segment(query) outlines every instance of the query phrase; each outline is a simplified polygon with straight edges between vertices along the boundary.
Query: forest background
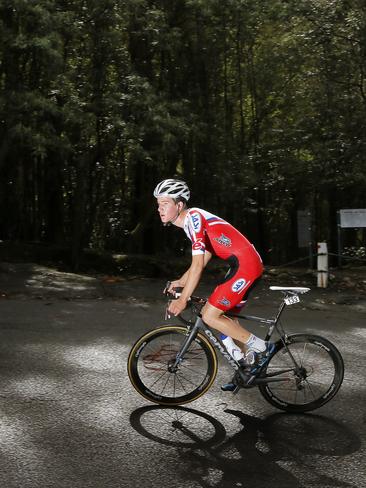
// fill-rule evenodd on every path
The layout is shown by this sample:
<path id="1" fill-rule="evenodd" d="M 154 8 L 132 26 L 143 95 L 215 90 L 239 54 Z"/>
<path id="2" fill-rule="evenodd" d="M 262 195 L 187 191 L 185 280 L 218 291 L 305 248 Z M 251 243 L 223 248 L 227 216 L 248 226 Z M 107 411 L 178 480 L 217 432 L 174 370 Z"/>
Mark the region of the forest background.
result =
<path id="1" fill-rule="evenodd" d="M 366 2 L 362 0 L 0 0 L 0 239 L 10 247 L 30 242 L 65 250 L 62 258 L 78 270 L 84 249 L 121 254 L 148 254 L 160 257 L 181 256 L 190 250 L 181 232 L 161 228 L 152 191 L 159 180 L 176 175 L 187 181 L 193 194 L 192 203 L 228 219 L 253 241 L 267 264 L 281 264 L 308 254 L 308 249 L 299 249 L 297 221 L 299 209 L 311 214 L 311 241 L 316 252 L 316 242 L 326 240 L 335 252 L 337 240 L 337 209 L 366 208 Z M 365 229 L 347 232 L 345 245 L 365 246 Z"/>

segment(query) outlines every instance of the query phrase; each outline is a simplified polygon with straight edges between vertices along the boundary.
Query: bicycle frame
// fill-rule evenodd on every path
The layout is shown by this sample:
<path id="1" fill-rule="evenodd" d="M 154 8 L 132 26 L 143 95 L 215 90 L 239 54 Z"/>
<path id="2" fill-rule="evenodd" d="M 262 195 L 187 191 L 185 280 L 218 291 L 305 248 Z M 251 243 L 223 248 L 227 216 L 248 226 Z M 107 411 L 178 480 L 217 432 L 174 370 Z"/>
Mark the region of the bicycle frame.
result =
<path id="1" fill-rule="evenodd" d="M 172 367 L 173 370 L 178 367 L 189 347 L 197 335 L 199 330 L 202 330 L 212 344 L 230 364 L 235 370 L 238 370 L 240 366 L 239 366 L 238 362 L 233 359 L 227 351 L 226 349 L 219 341 L 216 337 L 204 323 L 200 315 L 198 315 L 194 325 L 191 330 L 187 338 L 184 342 L 181 349 L 177 354 L 176 360 Z"/>
<path id="2" fill-rule="evenodd" d="M 196 337 L 199 331 L 203 332 L 215 349 L 219 351 L 221 355 L 225 358 L 234 370 L 239 371 L 241 367 L 239 363 L 234 359 L 232 357 L 216 336 L 203 321 L 200 313 L 198 313 L 196 320 L 191 329 L 188 325 L 188 335 L 181 348 L 177 354 L 175 362 L 171 366 L 171 371 L 176 371 L 178 368 L 191 344 Z M 239 318 L 250 320 L 268 325 L 268 330 L 265 339 L 267 342 L 271 337 L 275 329 L 276 329 L 285 345 L 286 333 L 280 331 L 277 326 L 280 318 L 286 306 L 285 300 L 283 300 L 280 305 L 276 315 L 274 319 L 270 319 L 262 317 L 247 315 L 227 315 Z M 266 378 L 261 379 L 257 379 L 256 383 L 280 381 L 287 381 L 284 379 L 276 378 L 272 377 L 279 375 L 286 371 L 280 371 L 271 375 Z M 294 362 L 295 369 L 300 368 L 289 350 L 291 358 Z"/>
<path id="3" fill-rule="evenodd" d="M 275 328 L 276 328 L 280 318 L 286 306 L 285 301 L 283 300 L 280 305 L 276 316 L 274 319 L 268 319 L 266 318 L 249 315 L 234 315 L 228 314 L 228 316 L 245 319 L 246 320 L 251 320 L 256 322 L 263 323 L 269 326 L 267 333 L 264 340 L 268 341 L 271 337 Z"/>

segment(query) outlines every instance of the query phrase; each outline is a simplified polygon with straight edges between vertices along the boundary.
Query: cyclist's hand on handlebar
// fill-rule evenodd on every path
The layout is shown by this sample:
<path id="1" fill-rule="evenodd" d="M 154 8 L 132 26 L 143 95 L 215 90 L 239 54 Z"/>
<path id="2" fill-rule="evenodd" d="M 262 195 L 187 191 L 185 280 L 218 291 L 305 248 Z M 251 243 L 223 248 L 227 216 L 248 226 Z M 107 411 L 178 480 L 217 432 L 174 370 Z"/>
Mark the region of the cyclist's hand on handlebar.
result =
<path id="1" fill-rule="evenodd" d="M 170 302 L 167 310 L 168 312 L 169 313 L 175 316 L 179 315 L 186 307 L 187 305 L 187 300 L 181 297 L 180 296 L 179 298 Z"/>
<path id="2" fill-rule="evenodd" d="M 166 296 L 167 295 L 175 296 L 176 293 L 180 293 L 181 292 L 183 287 L 182 286 L 181 282 L 178 280 L 177 280 L 170 282 L 168 281 L 165 288 L 163 292 Z"/>

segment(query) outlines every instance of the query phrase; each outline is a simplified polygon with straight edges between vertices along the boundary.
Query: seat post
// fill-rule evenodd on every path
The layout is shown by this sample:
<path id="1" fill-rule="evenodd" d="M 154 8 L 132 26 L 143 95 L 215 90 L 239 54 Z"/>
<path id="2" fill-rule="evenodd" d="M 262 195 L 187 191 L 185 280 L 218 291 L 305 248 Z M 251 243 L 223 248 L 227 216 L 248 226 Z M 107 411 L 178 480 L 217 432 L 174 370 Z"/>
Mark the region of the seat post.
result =
<path id="1" fill-rule="evenodd" d="M 286 293 L 285 296 L 281 303 L 276 316 L 275 319 L 275 325 L 277 324 L 279 320 L 281 315 L 282 315 L 283 311 L 286 306 L 285 299 L 287 295 Z"/>

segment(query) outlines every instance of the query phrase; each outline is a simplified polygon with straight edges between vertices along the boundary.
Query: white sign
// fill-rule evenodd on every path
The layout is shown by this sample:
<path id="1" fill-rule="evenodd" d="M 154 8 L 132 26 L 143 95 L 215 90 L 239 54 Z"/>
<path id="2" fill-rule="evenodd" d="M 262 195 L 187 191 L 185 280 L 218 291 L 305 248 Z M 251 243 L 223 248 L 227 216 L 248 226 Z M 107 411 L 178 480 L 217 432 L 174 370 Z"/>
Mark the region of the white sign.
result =
<path id="1" fill-rule="evenodd" d="M 344 209 L 339 211 L 340 217 L 340 228 L 353 228 L 366 227 L 366 209 Z"/>

